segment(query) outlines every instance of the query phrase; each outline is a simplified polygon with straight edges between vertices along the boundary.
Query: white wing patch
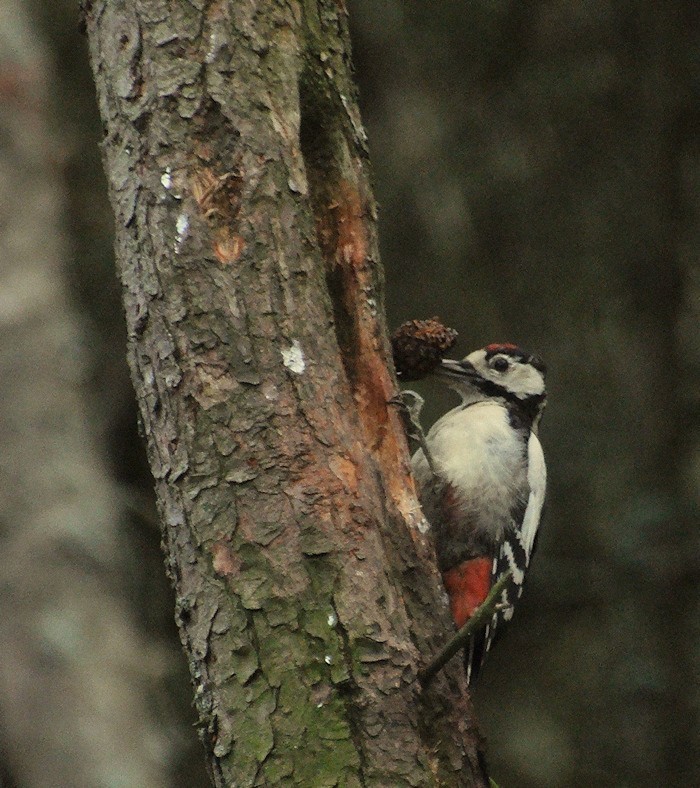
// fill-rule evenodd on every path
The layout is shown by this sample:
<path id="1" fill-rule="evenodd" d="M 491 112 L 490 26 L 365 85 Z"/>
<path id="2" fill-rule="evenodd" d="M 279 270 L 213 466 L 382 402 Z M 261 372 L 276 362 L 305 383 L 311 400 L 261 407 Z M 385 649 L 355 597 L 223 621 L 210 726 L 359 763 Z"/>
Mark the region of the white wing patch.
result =
<path id="1" fill-rule="evenodd" d="M 534 544 L 535 538 L 540 521 L 545 497 L 546 485 L 546 467 L 543 453 L 539 438 L 531 432 L 528 443 L 528 472 L 527 476 L 530 492 L 527 506 L 520 531 L 521 539 L 529 561 Z"/>
<path id="2" fill-rule="evenodd" d="M 519 567 L 516 561 L 511 544 L 506 541 L 503 545 L 503 552 L 508 562 L 512 575 L 513 581 L 520 586 L 522 586 L 525 577 L 525 573 L 523 567 Z"/>

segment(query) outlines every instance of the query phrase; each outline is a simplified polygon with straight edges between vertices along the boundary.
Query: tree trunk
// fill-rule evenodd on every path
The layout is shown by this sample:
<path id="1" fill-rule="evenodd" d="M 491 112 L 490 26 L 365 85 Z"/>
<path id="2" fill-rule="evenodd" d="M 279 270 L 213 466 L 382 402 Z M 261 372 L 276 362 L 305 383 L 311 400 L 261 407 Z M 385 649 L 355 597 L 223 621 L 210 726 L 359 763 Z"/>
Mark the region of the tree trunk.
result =
<path id="1" fill-rule="evenodd" d="M 117 227 L 117 246 L 128 328 L 129 357 L 161 512 L 169 571 L 177 591 L 177 615 L 195 686 L 195 698 L 216 785 L 486 785 L 477 734 L 459 665 L 454 665 L 429 693 L 420 693 L 415 674 L 452 628 L 410 475 L 407 448 L 391 398 L 397 391 L 389 371 L 376 240 L 375 209 L 367 176 L 367 156 L 351 73 L 346 13 L 341 2 L 218 2 L 167 5 L 159 0 L 101 0 L 86 7 L 91 54 L 106 135 L 104 151 Z"/>

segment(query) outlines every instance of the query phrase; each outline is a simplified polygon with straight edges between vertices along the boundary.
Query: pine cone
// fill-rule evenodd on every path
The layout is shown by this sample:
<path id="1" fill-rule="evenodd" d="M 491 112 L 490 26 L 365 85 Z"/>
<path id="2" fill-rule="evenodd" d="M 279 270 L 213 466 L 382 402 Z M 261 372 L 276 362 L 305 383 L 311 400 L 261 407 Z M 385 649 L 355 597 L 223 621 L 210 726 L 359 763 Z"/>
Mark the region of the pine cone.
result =
<path id="1" fill-rule="evenodd" d="M 427 320 L 413 320 L 405 322 L 395 331 L 391 338 L 394 362 L 397 373 L 402 381 L 416 380 L 424 377 L 439 365 L 442 358 L 454 345 L 458 335 L 456 331 L 443 325 L 436 316 Z"/>

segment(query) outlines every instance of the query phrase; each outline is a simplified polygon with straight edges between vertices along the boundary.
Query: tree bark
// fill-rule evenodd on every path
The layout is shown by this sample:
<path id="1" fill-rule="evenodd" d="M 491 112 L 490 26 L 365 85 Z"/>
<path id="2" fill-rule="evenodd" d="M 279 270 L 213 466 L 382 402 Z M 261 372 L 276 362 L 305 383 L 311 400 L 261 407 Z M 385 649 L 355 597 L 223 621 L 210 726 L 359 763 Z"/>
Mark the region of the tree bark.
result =
<path id="1" fill-rule="evenodd" d="M 415 675 L 452 629 L 426 528 L 415 495 L 403 432 L 390 400 L 397 390 L 386 361 L 388 357 L 376 239 L 376 211 L 368 181 L 366 149 L 351 72 L 346 13 L 342 2 L 202 2 L 168 4 L 158 0 L 98 0 L 85 8 L 92 62 L 106 135 L 104 149 L 117 230 L 117 248 L 128 330 L 128 352 L 162 517 L 168 566 L 177 594 L 177 616 L 193 679 L 201 732 L 215 785 L 486 785 L 480 746 L 461 670 L 455 664 L 422 696 Z"/>

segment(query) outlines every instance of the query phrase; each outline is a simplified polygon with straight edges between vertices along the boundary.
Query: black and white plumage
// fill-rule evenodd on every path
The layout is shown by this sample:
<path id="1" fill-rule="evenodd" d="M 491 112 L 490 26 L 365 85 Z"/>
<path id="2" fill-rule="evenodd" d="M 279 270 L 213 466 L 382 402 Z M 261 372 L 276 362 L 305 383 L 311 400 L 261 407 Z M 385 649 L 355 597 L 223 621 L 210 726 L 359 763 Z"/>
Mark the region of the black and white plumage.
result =
<path id="1" fill-rule="evenodd" d="M 435 474 L 421 448 L 412 459 L 424 511 L 434 531 L 437 554 L 456 626 L 461 627 L 486 597 L 491 587 L 509 569 L 513 574 L 502 595 L 502 604 L 487 627 L 472 638 L 466 657 L 469 681 L 474 683 L 499 624 L 511 619 L 533 553 L 545 496 L 546 467 L 537 429 L 546 398 L 544 365 L 538 357 L 510 344 L 495 344 L 474 352 L 461 361 L 446 360 L 432 373 L 459 393 L 463 402 L 440 418 L 427 433 L 426 442 Z"/>

